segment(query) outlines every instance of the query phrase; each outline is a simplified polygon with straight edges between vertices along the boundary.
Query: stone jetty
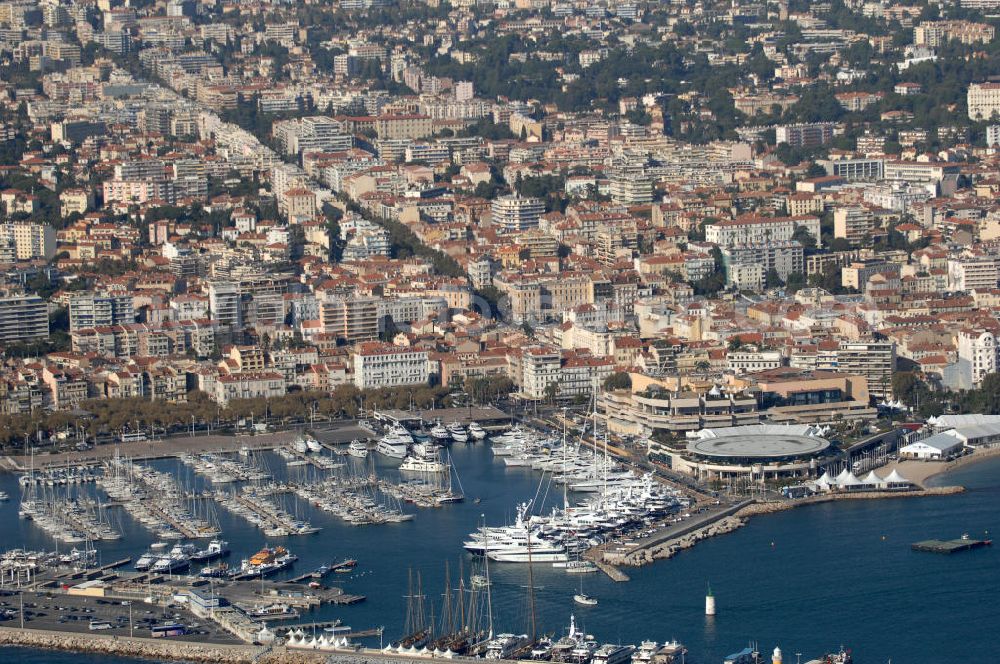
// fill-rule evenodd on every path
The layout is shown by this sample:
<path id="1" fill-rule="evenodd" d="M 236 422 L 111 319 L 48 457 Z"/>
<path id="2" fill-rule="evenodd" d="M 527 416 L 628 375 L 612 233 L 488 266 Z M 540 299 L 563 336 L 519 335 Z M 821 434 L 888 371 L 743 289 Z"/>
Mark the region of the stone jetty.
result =
<path id="1" fill-rule="evenodd" d="M 124 657 L 220 664 L 251 664 L 255 662 L 280 664 L 314 664 L 325 661 L 325 657 L 314 653 L 287 651 L 282 647 L 270 650 L 257 646 L 202 643 L 172 639 L 166 640 L 28 629 L 0 628 L 0 646 L 19 646 L 79 652 L 89 652 Z"/>
<path id="2" fill-rule="evenodd" d="M 638 549 L 622 554 L 610 552 L 605 553 L 605 561 L 609 563 L 632 566 L 641 566 L 659 559 L 671 558 L 679 552 L 692 547 L 700 541 L 715 536 L 732 532 L 745 524 L 745 520 L 735 516 L 726 516 L 703 527 L 672 539 L 656 543 L 652 546 Z"/>

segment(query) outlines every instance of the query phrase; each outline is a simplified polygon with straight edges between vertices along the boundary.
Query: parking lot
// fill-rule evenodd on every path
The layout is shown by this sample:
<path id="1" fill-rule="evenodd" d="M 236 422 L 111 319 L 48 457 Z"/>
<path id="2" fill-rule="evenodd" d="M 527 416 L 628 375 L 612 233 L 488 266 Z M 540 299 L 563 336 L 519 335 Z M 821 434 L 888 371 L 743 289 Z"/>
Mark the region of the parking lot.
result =
<path id="1" fill-rule="evenodd" d="M 131 602 L 131 627 L 130 622 L 130 604 L 108 598 L 83 597 L 41 592 L 25 592 L 23 596 L 24 628 L 84 633 L 97 633 L 150 638 L 152 626 L 179 623 L 189 628 L 187 635 L 168 638 L 211 643 L 235 644 L 241 642 L 209 620 L 198 618 L 182 607 L 175 605 L 165 607 L 138 601 Z M 17 591 L 3 590 L 0 594 L 0 616 L 6 616 L 0 625 L 13 628 L 21 624 L 20 608 L 21 604 Z M 108 623 L 111 629 L 90 630 L 91 624 Z"/>

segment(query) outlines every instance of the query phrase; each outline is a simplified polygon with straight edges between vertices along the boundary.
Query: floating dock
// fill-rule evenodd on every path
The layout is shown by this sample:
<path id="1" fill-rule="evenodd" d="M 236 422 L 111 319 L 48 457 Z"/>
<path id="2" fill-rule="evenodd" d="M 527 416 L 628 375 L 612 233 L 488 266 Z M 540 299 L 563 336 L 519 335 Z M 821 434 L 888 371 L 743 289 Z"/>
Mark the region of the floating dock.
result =
<path id="1" fill-rule="evenodd" d="M 963 537 L 963 538 L 951 540 L 939 540 L 935 539 L 916 542 L 911 545 L 911 549 L 915 551 L 949 554 L 978 548 L 992 545 L 992 540 L 980 540 Z"/>

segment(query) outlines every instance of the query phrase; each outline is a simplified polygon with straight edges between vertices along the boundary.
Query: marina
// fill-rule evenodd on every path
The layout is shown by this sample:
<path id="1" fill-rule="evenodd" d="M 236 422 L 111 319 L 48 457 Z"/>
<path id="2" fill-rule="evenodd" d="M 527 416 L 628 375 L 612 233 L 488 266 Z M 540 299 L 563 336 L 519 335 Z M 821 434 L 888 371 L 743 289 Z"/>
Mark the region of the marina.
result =
<path id="1" fill-rule="evenodd" d="M 531 510 L 533 516 L 550 514 L 553 507 L 561 509 L 563 485 L 546 483 L 549 492 L 539 488 L 540 473 L 532 469 L 507 467 L 483 445 L 460 445 L 450 450 L 461 471 L 466 494 L 483 499 L 447 506 L 445 510 L 420 511 L 414 522 L 376 531 L 375 537 L 351 535 L 358 532 L 292 493 L 285 498 L 299 503 L 298 514 L 323 529 L 315 535 L 317 542 L 344 542 L 327 546 L 297 545 L 288 547 L 300 560 L 264 580 L 270 590 L 272 584 L 320 569 L 334 559 L 350 556 L 363 561 L 352 572 L 327 577 L 345 586 L 344 595 L 365 594 L 367 601 L 345 607 L 350 613 L 345 621 L 357 626 L 386 625 L 389 636 L 405 633 L 399 588 L 405 588 L 408 562 L 422 568 L 424 595 L 440 597 L 441 559 L 454 558 L 456 545 L 470 529 L 483 522 L 494 524 L 515 523 L 514 505 L 538 494 L 539 507 Z M 697 555 L 680 557 L 672 561 L 630 571 L 633 583 L 614 584 L 602 574 L 588 576 L 584 590 L 599 602 L 596 607 L 579 606 L 577 619 L 595 620 L 582 615 L 586 610 L 614 624 L 626 626 L 621 636 L 593 628 L 605 641 L 639 644 L 668 628 L 669 642 L 676 635 L 701 660 L 706 658 L 718 661 L 748 637 L 797 642 L 817 652 L 825 645 L 808 635 L 810 629 L 793 621 L 777 630 L 754 617 L 750 593 L 738 591 L 742 582 L 733 575 L 713 571 L 712 587 L 719 599 L 719 615 L 710 639 L 697 618 L 704 620 L 700 596 L 704 594 L 704 566 L 720 571 L 727 566 L 719 556 L 730 550 L 780 552 L 796 555 L 788 536 L 769 532 L 757 535 L 771 520 L 795 522 L 794 530 L 810 532 L 813 539 L 839 552 L 835 540 L 809 529 L 807 512 L 823 512 L 825 522 L 841 513 L 821 505 L 770 517 L 725 539 L 707 541 L 699 546 Z M 490 574 L 497 633 L 530 634 L 524 588 L 529 567 L 533 567 L 536 611 L 540 634 L 565 624 L 575 604 L 572 599 L 579 590 L 578 578 L 549 563 L 510 565 L 490 562 Z M 240 534 L 243 519 L 222 510 L 217 517 L 237 561 L 260 549 L 260 541 Z M 149 548 L 140 538 L 130 544 L 132 529 L 128 537 L 100 545 L 103 557 L 119 560 Z M 401 565 L 398 558 L 384 556 L 385 549 L 409 551 L 416 532 L 434 531 L 435 537 Z M 879 509 L 862 503 L 840 506 L 853 529 L 865 536 L 864 511 Z M 274 481 L 279 485 L 304 479 L 294 467 L 286 472 L 276 456 L 267 452 L 268 466 L 279 469 Z M 381 477 L 390 477 L 399 461 L 381 460 L 376 454 L 374 468 Z M 310 610 L 308 621 L 334 619 L 332 599 L 327 610 L 321 605 Z M 182 473 L 183 466 L 168 460 L 149 463 L 160 472 Z M 630 617 L 636 611 L 658 618 L 629 626 Z M 435 612 L 440 622 L 441 600 L 428 599 L 424 612 Z M 242 581 L 246 592 L 259 593 L 260 577 Z M 247 595 L 247 606 L 267 606 L 268 599 Z M 183 492 L 192 495 L 206 495 L 198 482 Z M 864 642 L 866 652 L 879 652 L 879 643 L 870 639 Z M 898 542 L 904 535 L 876 530 L 878 542 L 883 534 Z M 588 494 L 568 492 L 573 503 L 587 499 Z M 670 595 L 680 600 L 665 603 L 658 599 L 667 589 Z M 22 522 L 17 536 L 23 539 L 31 522 Z M 465 558 L 465 565 L 479 564 L 482 575 L 480 557 Z M 904 509 L 921 511 L 923 499 Z M 975 568 L 980 554 L 972 551 L 970 560 Z M 906 648 L 894 642 L 890 654 Z M 651 592 L 635 593 L 635 587 L 650 588 Z M 16 502 L 12 502 L 4 509 L 16 511 Z M 363 464 L 354 474 L 366 474 Z M 851 635 L 859 631 L 856 625 L 848 629 Z M 327 553 L 333 547 L 341 557 Z M 794 557 L 782 566 L 796 564 Z M 949 499 L 929 498 L 928 503 Z M 880 501 L 892 506 L 898 501 Z M 858 638 L 849 639 L 857 647 Z"/>

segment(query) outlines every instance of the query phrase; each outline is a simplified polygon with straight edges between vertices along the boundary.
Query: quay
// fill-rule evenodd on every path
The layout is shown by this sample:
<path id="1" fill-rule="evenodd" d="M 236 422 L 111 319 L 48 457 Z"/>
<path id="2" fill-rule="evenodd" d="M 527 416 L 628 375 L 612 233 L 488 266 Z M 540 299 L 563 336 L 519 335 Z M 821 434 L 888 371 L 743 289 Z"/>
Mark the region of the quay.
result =
<path id="1" fill-rule="evenodd" d="M 622 565 L 643 565 L 659 557 L 668 557 L 676 551 L 675 546 L 680 546 L 683 538 L 698 539 L 697 535 L 714 526 L 721 528 L 720 532 L 728 532 L 728 526 L 722 529 L 723 523 L 738 512 L 752 503 L 751 499 L 733 504 L 722 504 L 708 509 L 702 513 L 676 523 L 666 523 L 662 529 L 649 537 L 633 539 L 611 550 L 605 544 L 596 551 L 594 561 Z"/>
<path id="2" fill-rule="evenodd" d="M 182 453 L 197 454 L 213 452 L 236 452 L 244 445 L 255 451 L 269 450 L 292 443 L 300 433 L 296 430 L 254 435 L 216 435 L 176 436 L 148 441 L 117 444 L 102 444 L 85 451 L 76 451 L 53 454 L 39 454 L 34 456 L 34 465 L 57 468 L 86 465 L 97 465 L 115 456 L 116 452 L 137 461 L 179 457 Z M 5 456 L 0 468 L 17 472 L 26 472 L 32 463 L 28 456 Z"/>
<path id="3" fill-rule="evenodd" d="M 511 421 L 511 415 L 493 406 L 472 406 L 463 408 L 455 408 L 410 410 L 380 409 L 373 412 L 374 419 L 395 424 L 414 424 L 421 421 L 426 422 L 440 421 L 445 426 L 454 423 L 466 425 L 476 421 L 486 431 L 509 428 Z"/>
<path id="4" fill-rule="evenodd" d="M 959 539 L 949 540 L 942 540 L 934 539 L 917 542 L 911 545 L 911 549 L 915 551 L 948 554 L 989 546 L 992 544 L 992 540 L 980 540 L 963 537 Z"/>

